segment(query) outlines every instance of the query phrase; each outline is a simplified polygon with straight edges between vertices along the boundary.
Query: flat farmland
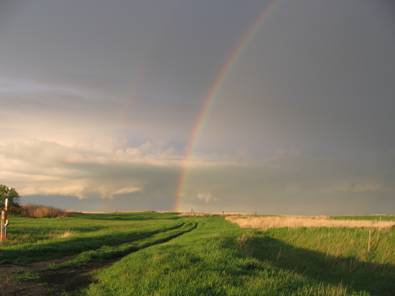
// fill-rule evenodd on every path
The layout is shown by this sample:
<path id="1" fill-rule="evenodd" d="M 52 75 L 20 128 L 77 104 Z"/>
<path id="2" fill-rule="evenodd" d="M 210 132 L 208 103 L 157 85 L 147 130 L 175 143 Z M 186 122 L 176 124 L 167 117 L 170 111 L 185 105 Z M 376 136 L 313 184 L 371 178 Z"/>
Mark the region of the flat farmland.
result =
<path id="1" fill-rule="evenodd" d="M 89 214 L 74 214 L 68 217 L 56 218 L 32 218 L 10 217 L 9 240 L 0 246 L 0 295 L 7 295 L 395 295 L 395 229 L 393 225 L 395 217 L 300 217 L 295 225 L 278 223 L 267 228 L 254 220 L 254 225 L 237 221 L 252 219 L 265 220 L 267 216 L 185 216 L 174 213 L 162 213 L 147 212 L 143 213 Z M 297 224 L 303 219 L 320 221 L 316 226 Z M 332 225 L 323 225 L 321 220 L 326 220 Z M 344 225 L 346 220 L 352 227 Z"/>

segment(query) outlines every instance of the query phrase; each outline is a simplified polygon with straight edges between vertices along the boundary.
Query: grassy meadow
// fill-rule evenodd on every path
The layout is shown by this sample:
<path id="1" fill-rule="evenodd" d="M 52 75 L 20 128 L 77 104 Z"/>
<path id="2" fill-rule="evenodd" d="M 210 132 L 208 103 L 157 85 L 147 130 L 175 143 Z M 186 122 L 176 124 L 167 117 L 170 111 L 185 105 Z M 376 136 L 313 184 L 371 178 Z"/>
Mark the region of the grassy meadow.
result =
<path id="1" fill-rule="evenodd" d="M 174 213 L 157 213 L 148 212 L 124 214 L 74 214 L 70 217 L 54 218 L 32 218 L 10 217 L 9 240 L 0 246 L 0 295 L 305 295 L 395 295 L 395 228 L 382 229 L 321 227 L 315 228 L 274 228 L 265 230 L 241 228 L 219 216 L 180 216 Z M 385 220 L 392 221 L 395 217 L 386 216 Z"/>

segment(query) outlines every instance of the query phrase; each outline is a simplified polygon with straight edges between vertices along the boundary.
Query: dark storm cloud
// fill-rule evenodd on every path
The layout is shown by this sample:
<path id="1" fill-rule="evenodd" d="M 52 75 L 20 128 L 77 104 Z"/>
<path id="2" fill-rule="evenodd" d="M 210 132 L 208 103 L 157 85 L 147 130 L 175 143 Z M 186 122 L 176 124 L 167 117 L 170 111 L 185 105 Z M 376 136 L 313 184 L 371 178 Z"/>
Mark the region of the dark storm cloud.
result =
<path id="1" fill-rule="evenodd" d="M 90 210 L 141 209 L 163 209 L 171 207 L 177 186 L 183 152 L 206 94 L 230 51 L 265 6 L 267 1 L 192 0 L 140 1 L 49 0 L 27 1 L 18 0 L 0 2 L 0 130 L 0 181 L 17 187 L 32 200 L 50 201 L 69 208 Z M 350 0 L 320 1 L 312 0 L 292 1 L 278 0 L 235 60 L 204 119 L 204 128 L 195 142 L 193 164 L 188 171 L 180 205 L 182 209 L 230 210 L 290 213 L 360 213 L 394 211 L 395 156 L 394 117 L 395 46 L 393 8 L 389 1 Z"/>

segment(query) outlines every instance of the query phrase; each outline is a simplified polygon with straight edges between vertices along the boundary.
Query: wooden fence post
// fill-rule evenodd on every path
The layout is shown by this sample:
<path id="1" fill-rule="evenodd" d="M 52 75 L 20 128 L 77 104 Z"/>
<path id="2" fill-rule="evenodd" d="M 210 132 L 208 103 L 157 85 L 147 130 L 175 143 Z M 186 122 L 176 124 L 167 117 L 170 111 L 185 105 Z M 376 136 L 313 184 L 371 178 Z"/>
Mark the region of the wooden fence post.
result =
<path id="1" fill-rule="evenodd" d="M 1 217 L 0 234 L 0 240 L 1 242 L 5 240 L 5 234 L 4 230 L 5 222 L 5 211 L 3 210 L 1 210 Z"/>
<path id="2" fill-rule="evenodd" d="M 6 240 L 7 236 L 7 231 L 8 219 L 7 215 L 8 207 L 8 197 L 6 197 L 4 203 L 4 209 L 1 210 L 1 214 L 0 233 L 0 242 L 2 242 Z"/>

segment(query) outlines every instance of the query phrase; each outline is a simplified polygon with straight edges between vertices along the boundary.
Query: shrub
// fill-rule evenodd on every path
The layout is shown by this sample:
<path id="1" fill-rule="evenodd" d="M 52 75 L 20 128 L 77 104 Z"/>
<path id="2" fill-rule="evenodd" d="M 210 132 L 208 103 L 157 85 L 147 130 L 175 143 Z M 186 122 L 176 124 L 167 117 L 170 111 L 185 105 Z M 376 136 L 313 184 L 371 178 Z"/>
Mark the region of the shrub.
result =
<path id="1" fill-rule="evenodd" d="M 40 218 L 47 217 L 63 217 L 68 216 L 69 213 L 63 210 L 51 207 L 44 206 L 38 205 L 24 205 L 19 208 L 19 214 L 26 217 Z"/>

